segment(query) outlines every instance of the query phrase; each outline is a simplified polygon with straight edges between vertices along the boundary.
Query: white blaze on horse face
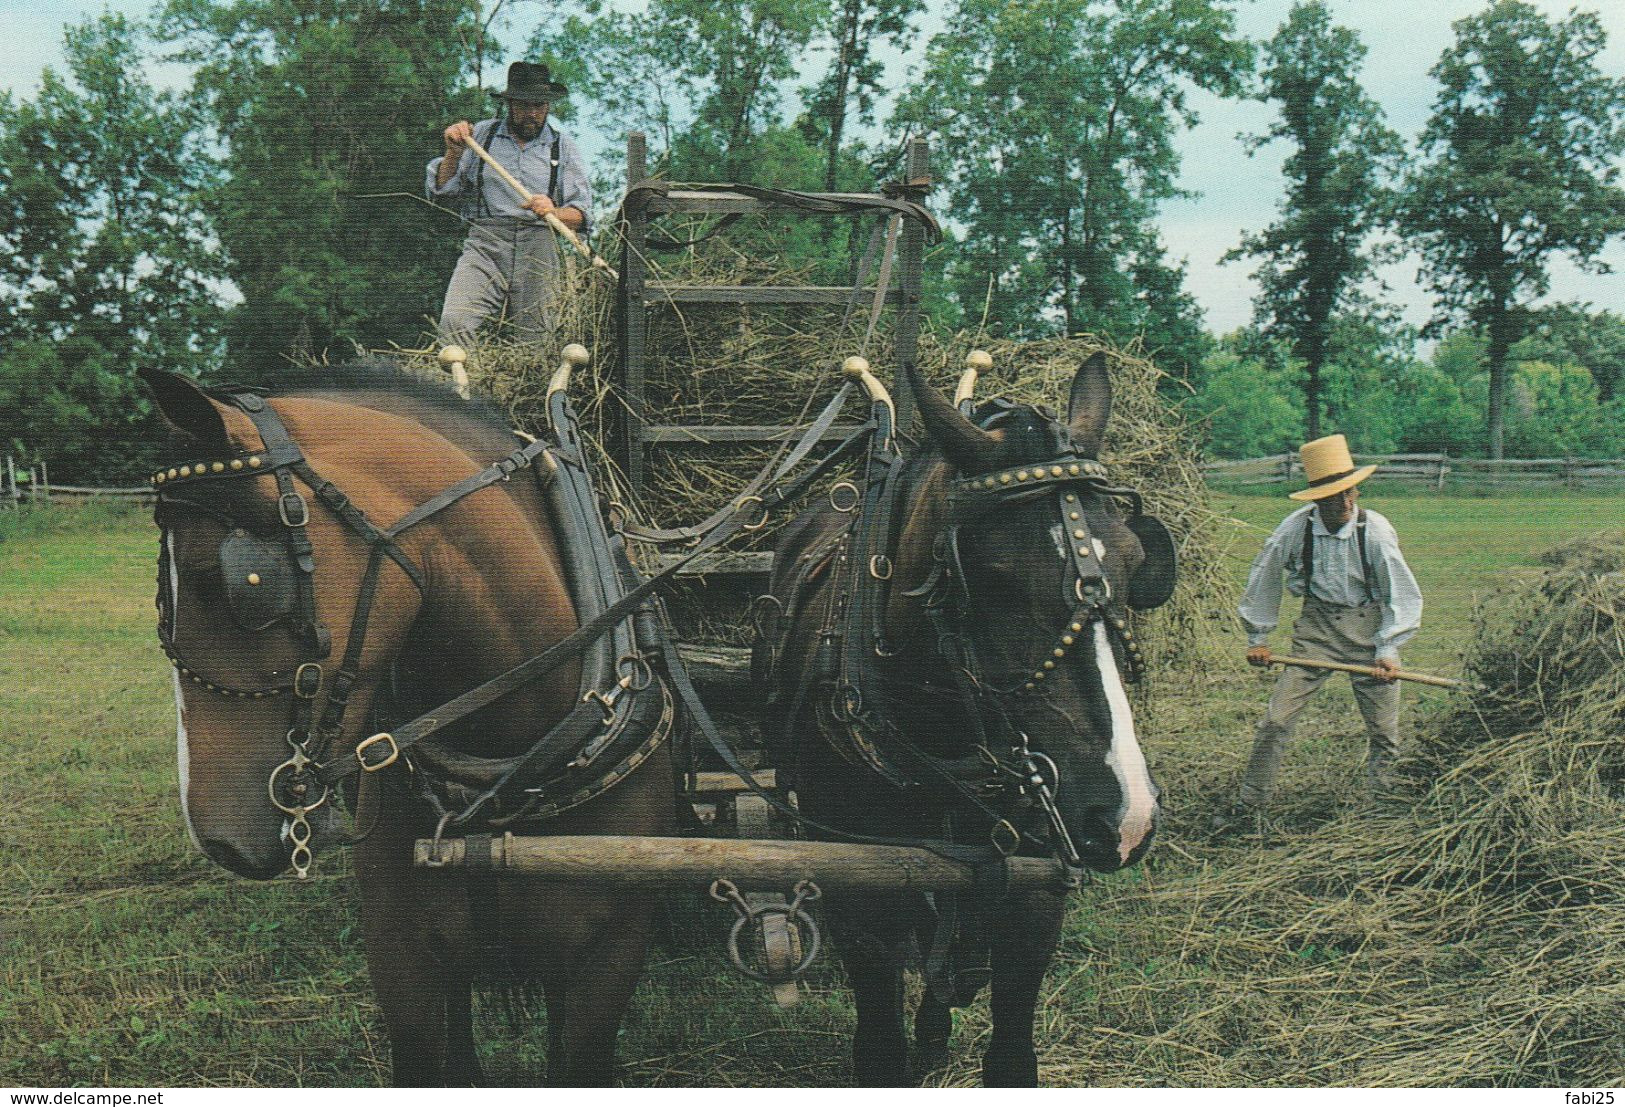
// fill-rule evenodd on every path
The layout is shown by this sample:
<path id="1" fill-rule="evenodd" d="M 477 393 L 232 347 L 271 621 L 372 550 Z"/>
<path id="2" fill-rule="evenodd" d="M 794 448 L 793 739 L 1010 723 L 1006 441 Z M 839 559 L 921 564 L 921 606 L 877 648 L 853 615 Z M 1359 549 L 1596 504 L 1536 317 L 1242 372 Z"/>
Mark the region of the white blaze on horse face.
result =
<path id="1" fill-rule="evenodd" d="M 186 712 L 184 692 L 178 666 L 172 666 L 172 670 L 177 722 L 177 748 L 179 789 L 182 812 L 188 835 L 194 846 L 201 850 L 201 846 L 191 820 L 189 809 L 189 751 L 185 718 Z M 178 604 L 178 574 L 172 533 L 166 533 L 164 537 L 169 575 L 168 581 L 172 624 L 178 621 L 178 614 L 174 609 Z"/>
<path id="2" fill-rule="evenodd" d="M 1097 666 L 1111 713 L 1112 741 L 1105 760 L 1117 778 L 1122 798 L 1118 816 L 1119 852 L 1123 862 L 1142 844 L 1153 828 L 1157 806 L 1155 794 L 1146 762 L 1137 741 L 1131 708 L 1121 679 L 1103 620 L 1096 620 L 1094 626 Z"/>

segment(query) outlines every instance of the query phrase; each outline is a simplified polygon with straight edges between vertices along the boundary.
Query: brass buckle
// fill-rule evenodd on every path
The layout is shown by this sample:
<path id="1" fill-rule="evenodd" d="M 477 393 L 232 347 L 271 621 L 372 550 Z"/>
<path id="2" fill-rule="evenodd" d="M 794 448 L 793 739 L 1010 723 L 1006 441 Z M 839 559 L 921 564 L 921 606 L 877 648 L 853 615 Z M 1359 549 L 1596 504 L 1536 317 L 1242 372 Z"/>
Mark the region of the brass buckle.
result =
<path id="1" fill-rule="evenodd" d="M 1001 820 L 990 830 L 990 845 L 1003 856 L 1007 858 L 1014 855 L 1021 845 L 1021 833 L 1007 820 Z"/>
<path id="2" fill-rule="evenodd" d="M 400 752 L 391 733 L 381 732 L 362 741 L 355 747 L 355 756 L 363 771 L 370 773 L 380 771 L 392 765 L 399 759 Z M 368 760 L 366 751 L 380 742 L 387 743 L 389 749 L 387 758 L 379 762 L 372 762 Z"/>
<path id="3" fill-rule="evenodd" d="M 288 528 L 302 528 L 307 525 L 309 517 L 308 506 L 302 495 L 295 490 L 281 494 L 278 501 L 278 511 L 281 522 Z M 296 507 L 297 512 L 291 513 L 297 517 L 291 517 L 289 508 L 290 503 Z"/>
<path id="4" fill-rule="evenodd" d="M 292 684 L 293 692 L 297 697 L 308 700 L 314 700 L 319 695 L 323 672 L 322 668 L 318 663 L 307 662 L 301 664 L 296 670 Z M 306 684 L 307 677 L 310 678 L 310 684 Z"/>
<path id="5" fill-rule="evenodd" d="M 893 574 L 893 567 L 890 558 L 883 554 L 872 555 L 869 561 L 869 574 L 875 579 L 881 581 L 890 580 Z"/>

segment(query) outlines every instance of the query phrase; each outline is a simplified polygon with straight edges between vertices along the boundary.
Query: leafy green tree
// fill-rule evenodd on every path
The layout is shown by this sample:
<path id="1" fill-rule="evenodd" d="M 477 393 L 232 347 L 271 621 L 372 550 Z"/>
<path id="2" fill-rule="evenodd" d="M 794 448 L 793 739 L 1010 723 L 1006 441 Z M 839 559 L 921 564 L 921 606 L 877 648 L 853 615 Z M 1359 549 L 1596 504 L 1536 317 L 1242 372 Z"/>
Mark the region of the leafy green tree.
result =
<path id="1" fill-rule="evenodd" d="M 756 158 L 760 138 L 782 123 L 782 83 L 795 75 L 812 40 L 829 20 L 829 0 L 652 0 L 641 12 L 621 12 L 598 0 L 588 0 L 584 17 L 571 17 L 556 28 L 544 25 L 531 39 L 531 50 L 560 60 L 560 72 L 575 82 L 571 90 L 597 106 L 594 117 L 624 120 L 629 129 L 644 129 L 658 144 L 651 154 L 667 159 L 667 176 L 677 180 L 713 180 L 721 173 L 729 180 L 768 183 Z"/>
<path id="2" fill-rule="evenodd" d="M 1625 191 L 1619 187 L 1617 160 L 1625 150 L 1625 81 L 1602 75 L 1596 61 L 1607 39 L 1595 14 L 1578 11 L 1555 23 L 1521 0 L 1497 0 L 1484 11 L 1455 23 L 1456 40 L 1430 72 L 1442 86 L 1420 143 L 1425 158 L 1407 175 L 1396 221 L 1401 235 L 1422 254 L 1422 274 L 1438 298 L 1435 328 L 1463 319 L 1484 330 L 1489 377 L 1488 452 L 1495 458 L 1503 456 L 1509 350 L 1528 325 L 1527 306 L 1549 289 L 1549 260 L 1561 253 L 1586 270 L 1608 271 L 1599 254 L 1609 239 L 1625 230 Z"/>
<path id="3" fill-rule="evenodd" d="M 1225 96 L 1237 93 L 1251 50 L 1234 32 L 1233 13 L 1225 0 L 1126 0 L 1108 7 L 1083 0 L 1037 0 L 1017 5 L 998 0 L 957 0 L 928 48 L 923 79 L 900 103 L 895 119 L 928 135 L 941 155 L 948 217 L 963 228 L 965 246 L 951 276 L 966 316 L 1004 320 L 1014 331 L 1099 331 L 1122 341 L 1133 337 L 1145 314 L 1161 309 L 1154 297 L 1136 307 L 1136 268 L 1143 275 L 1162 267 L 1152 219 L 1160 202 L 1179 195 L 1174 130 L 1196 118 L 1185 97 L 1192 86 Z"/>
<path id="4" fill-rule="evenodd" d="M 1553 305 L 1532 315 L 1534 330 L 1516 345 L 1515 356 L 1522 360 L 1535 359 L 1571 363 L 1584 368 L 1594 381 L 1600 404 L 1612 403 L 1625 385 L 1625 317 L 1609 311 L 1594 312 L 1572 305 Z"/>
<path id="5" fill-rule="evenodd" d="M 1240 459 L 1279 454 L 1294 448 L 1302 418 L 1295 388 L 1281 378 L 1281 370 L 1239 351 L 1232 343 L 1222 343 L 1205 358 L 1199 387 L 1186 407 L 1195 421 L 1207 429 L 1206 454 L 1214 458 Z"/>
<path id="6" fill-rule="evenodd" d="M 823 187 L 827 192 L 836 190 L 850 122 L 872 124 L 875 107 L 884 87 L 885 63 L 876 50 L 884 41 L 897 51 L 906 50 L 916 31 L 914 20 L 925 8 L 924 0 L 834 0 L 824 30 L 833 47 L 833 63 L 823 78 L 807 91 L 801 124 L 808 137 L 822 148 L 824 159 Z"/>
<path id="7" fill-rule="evenodd" d="M 1381 110 L 1360 87 L 1357 74 L 1366 51 L 1353 31 L 1334 25 L 1323 0 L 1295 4 L 1286 22 L 1267 45 L 1257 100 L 1279 105 L 1280 118 L 1265 134 L 1249 139 L 1250 153 L 1275 140 L 1288 140 L 1295 147 L 1282 166 L 1287 183 L 1278 221 L 1262 232 L 1248 235 L 1225 258 L 1251 257 L 1261 259 L 1255 308 L 1261 326 L 1272 326 L 1291 342 L 1293 354 L 1303 367 L 1307 439 L 1321 436 L 1322 373 L 1331 355 L 1335 315 L 1360 303 L 1359 286 L 1372 272 L 1372 259 L 1364 244 L 1380 220 L 1384 197 L 1378 182 L 1385 164 L 1399 156 L 1400 139 L 1381 123 Z"/>
<path id="8" fill-rule="evenodd" d="M 226 174 L 205 196 L 243 302 L 232 311 L 227 338 L 234 372 L 245 377 L 269 371 L 283 356 L 346 357 L 356 348 L 416 341 L 436 315 L 463 231 L 455 216 L 420 202 L 425 163 L 441 149 L 440 132 L 451 119 L 490 112 L 487 100 L 461 85 L 474 60 L 469 45 L 479 37 L 477 0 L 169 0 L 160 27 L 180 59 L 195 64 L 197 102 L 209 113 Z"/>
<path id="9" fill-rule="evenodd" d="M 208 219 L 195 198 L 211 181 L 212 166 L 201 143 L 197 118 L 175 93 L 156 91 L 146 79 L 141 34 L 124 16 L 108 13 L 65 29 L 66 74 L 46 69 L 39 94 L 31 103 L 0 98 L 0 343 L 0 443 L 9 451 L 46 459 L 64 480 L 126 479 L 157 437 L 135 369 L 144 364 L 204 372 L 218 361 L 223 270 Z"/>

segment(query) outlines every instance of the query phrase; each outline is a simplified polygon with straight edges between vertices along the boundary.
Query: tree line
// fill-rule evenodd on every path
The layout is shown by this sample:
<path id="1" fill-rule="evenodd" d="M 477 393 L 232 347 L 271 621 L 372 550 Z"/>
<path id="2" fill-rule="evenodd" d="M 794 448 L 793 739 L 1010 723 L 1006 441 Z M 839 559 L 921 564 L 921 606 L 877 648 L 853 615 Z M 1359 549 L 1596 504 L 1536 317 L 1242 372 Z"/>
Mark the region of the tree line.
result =
<path id="1" fill-rule="evenodd" d="M 933 321 L 1018 337 L 1090 332 L 1141 345 L 1169 375 L 1169 395 L 1202 419 L 1215 457 L 1275 452 L 1332 428 L 1354 435 L 1362 450 L 1413 449 L 1462 453 L 1623 453 L 1618 434 L 1625 318 L 1584 305 L 1539 308 L 1556 258 L 1601 271 L 1603 247 L 1625 230 L 1625 82 L 1600 70 L 1605 33 L 1592 12 L 1550 19 L 1522 0 L 1494 0 L 1454 26 L 1454 40 L 1430 72 L 1439 87 L 1427 127 L 1407 146 L 1357 80 L 1366 49 L 1321 0 L 1295 3 L 1272 39 L 1253 43 L 1237 32 L 1233 0 L 929 0 L 942 29 L 926 38 L 927 0 L 651 0 L 633 7 L 590 0 L 536 22 L 523 54 L 550 62 L 573 93 L 555 112 L 614 149 L 629 130 L 645 131 L 659 174 L 675 180 L 731 180 L 828 191 L 869 191 L 900 175 L 904 137 L 927 135 L 949 244 L 930 256 Z M 445 122 L 491 114 L 483 87 L 500 83 L 499 19 L 523 33 L 534 9 L 487 0 L 164 0 L 139 24 L 109 12 L 64 30 L 65 63 L 30 100 L 0 93 L 0 444 L 22 457 L 45 456 L 64 480 L 111 478 L 139 460 L 148 411 L 132 380 L 137 365 L 160 364 L 222 379 L 261 380 L 291 359 L 333 358 L 421 338 L 437 308 L 461 235 L 454 217 L 415 198 Z M 1258 263 L 1254 325 L 1214 338 L 1155 224 L 1161 205 L 1180 195 L 1177 141 L 1195 90 L 1262 102 L 1271 124 L 1245 142 L 1286 149 L 1277 219 L 1242 236 L 1230 257 Z M 1372 281 L 1379 265 L 1405 253 L 1417 258 L 1436 311 L 1421 335 L 1403 327 Z M 813 230 L 769 244 L 787 265 L 834 265 L 847 246 Z M 155 59 L 186 63 L 188 87 L 159 90 L 144 76 Z M 1429 360 L 1414 354 L 1422 337 L 1439 340 Z"/>

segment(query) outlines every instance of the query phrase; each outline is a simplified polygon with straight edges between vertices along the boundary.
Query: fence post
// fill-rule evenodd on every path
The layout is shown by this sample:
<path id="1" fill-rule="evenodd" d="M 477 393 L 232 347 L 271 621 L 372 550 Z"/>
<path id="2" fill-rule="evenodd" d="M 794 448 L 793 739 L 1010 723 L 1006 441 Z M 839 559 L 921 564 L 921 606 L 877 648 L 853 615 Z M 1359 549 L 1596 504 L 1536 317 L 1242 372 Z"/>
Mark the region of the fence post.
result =
<path id="1" fill-rule="evenodd" d="M 20 497 L 16 482 L 14 459 L 8 453 L 5 460 L 6 464 L 4 474 L 0 474 L 0 499 L 5 500 L 5 506 L 9 508 L 15 508 L 19 505 Z"/>
<path id="2" fill-rule="evenodd" d="M 51 497 L 48 473 L 47 463 L 42 459 L 39 466 L 40 478 L 40 485 L 42 489 L 45 503 L 51 503 Z"/>

